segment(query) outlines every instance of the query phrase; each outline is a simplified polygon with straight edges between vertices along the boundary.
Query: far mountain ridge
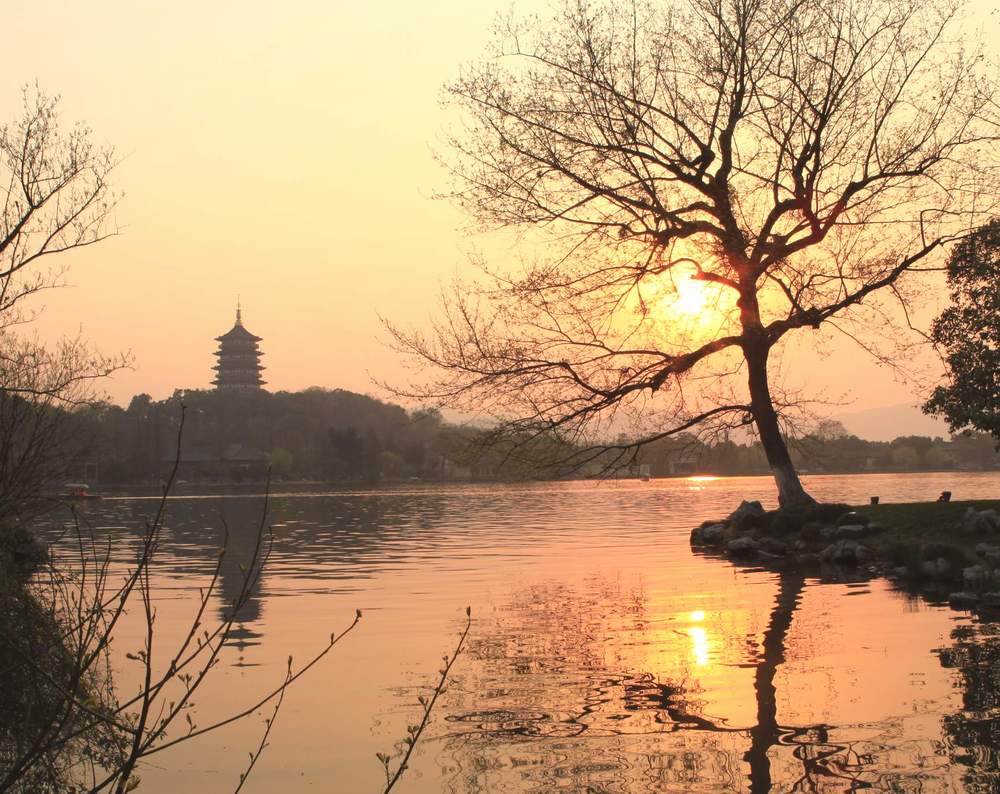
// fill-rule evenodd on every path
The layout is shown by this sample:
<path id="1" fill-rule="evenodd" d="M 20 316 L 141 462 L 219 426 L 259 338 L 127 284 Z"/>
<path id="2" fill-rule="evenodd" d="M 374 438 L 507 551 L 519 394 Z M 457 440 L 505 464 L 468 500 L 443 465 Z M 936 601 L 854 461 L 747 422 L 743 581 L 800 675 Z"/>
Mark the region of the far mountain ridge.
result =
<path id="1" fill-rule="evenodd" d="M 843 414 L 834 418 L 841 422 L 849 433 L 864 439 L 874 441 L 891 441 L 898 437 L 911 435 L 948 438 L 950 434 L 948 425 L 940 419 L 926 415 L 915 405 L 902 403 L 893 405 L 876 407 Z"/>

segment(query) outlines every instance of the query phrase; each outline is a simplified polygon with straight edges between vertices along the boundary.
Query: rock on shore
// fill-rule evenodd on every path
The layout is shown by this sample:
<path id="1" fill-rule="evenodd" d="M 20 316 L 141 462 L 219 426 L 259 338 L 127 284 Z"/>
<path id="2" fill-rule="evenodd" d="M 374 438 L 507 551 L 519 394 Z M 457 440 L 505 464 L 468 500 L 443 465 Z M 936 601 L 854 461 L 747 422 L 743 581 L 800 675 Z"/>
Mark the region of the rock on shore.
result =
<path id="1" fill-rule="evenodd" d="M 755 564 L 778 569 L 798 568 L 825 574 L 851 573 L 860 569 L 870 574 L 881 574 L 910 583 L 926 583 L 938 589 L 958 585 L 947 597 L 955 608 L 1000 609 L 1000 545 L 983 541 L 975 547 L 977 562 L 969 566 L 968 552 L 948 543 L 907 540 L 896 535 L 879 542 L 883 529 L 863 514 L 845 505 L 819 505 L 767 512 L 758 501 L 745 501 L 724 520 L 705 522 L 691 532 L 691 546 L 722 555 L 742 564 Z M 962 518 L 960 534 L 980 536 L 1000 533 L 1000 515 L 994 510 L 977 510 L 970 507 Z M 906 564 L 892 563 L 891 558 L 908 560 Z"/>

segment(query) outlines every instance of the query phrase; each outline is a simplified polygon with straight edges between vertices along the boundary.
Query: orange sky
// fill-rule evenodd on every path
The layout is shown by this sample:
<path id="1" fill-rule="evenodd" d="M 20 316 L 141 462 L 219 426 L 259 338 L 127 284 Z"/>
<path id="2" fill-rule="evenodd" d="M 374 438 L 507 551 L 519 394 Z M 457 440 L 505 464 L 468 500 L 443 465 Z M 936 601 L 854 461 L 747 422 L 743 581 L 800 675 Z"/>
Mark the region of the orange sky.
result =
<path id="1" fill-rule="evenodd" d="M 140 391 L 166 397 L 175 387 L 205 388 L 211 378 L 213 340 L 231 326 L 237 293 L 242 296 L 246 326 L 262 337 L 270 389 L 297 389 L 312 385 L 376 392 L 370 377 L 391 378 L 400 371 L 397 357 L 383 345 L 377 313 L 406 324 L 426 319 L 440 284 L 465 267 L 471 246 L 486 247 L 495 262 L 511 254 L 491 240 L 470 240 L 459 210 L 430 197 L 445 181 L 430 153 L 445 120 L 438 103 L 441 85 L 485 48 L 493 15 L 510 7 L 507 0 L 355 3 L 290 0 L 286 2 L 156 2 L 36 0 L 6 9 L 5 66 L 0 75 L 5 120 L 16 115 L 22 84 L 37 80 L 44 90 L 61 94 L 65 120 L 83 119 L 124 157 L 115 184 L 126 194 L 118 212 L 121 236 L 70 256 L 69 288 L 48 294 L 38 332 L 45 338 L 80 331 L 105 351 L 132 349 L 136 369 L 116 376 L 107 389 L 119 403 Z M 860 356 L 855 347 L 838 341 L 821 367 L 806 348 L 789 353 L 786 367 L 836 397 L 848 390 L 855 403 L 837 413 L 919 401 L 921 396 Z M 545 7 L 541 2 L 518 2 L 520 12 Z M 998 34 L 995 14 L 985 24 Z"/>

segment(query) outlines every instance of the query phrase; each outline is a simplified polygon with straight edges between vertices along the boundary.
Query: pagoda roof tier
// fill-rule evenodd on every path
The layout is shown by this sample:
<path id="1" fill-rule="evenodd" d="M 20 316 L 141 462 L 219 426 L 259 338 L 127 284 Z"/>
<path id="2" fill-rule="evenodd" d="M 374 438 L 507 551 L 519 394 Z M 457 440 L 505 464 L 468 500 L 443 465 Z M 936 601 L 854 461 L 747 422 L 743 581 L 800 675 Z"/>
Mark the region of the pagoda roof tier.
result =
<path id="1" fill-rule="evenodd" d="M 262 355 L 261 351 L 255 348 L 237 348 L 235 349 L 227 344 L 220 349 L 213 352 L 216 357 L 229 359 L 248 358 L 253 358 Z"/>
<path id="2" fill-rule="evenodd" d="M 262 338 L 252 334 L 239 322 L 225 334 L 219 337 L 215 338 L 215 341 L 223 342 L 228 341 L 241 341 L 260 342 Z"/>
<path id="3" fill-rule="evenodd" d="M 235 388 L 253 390 L 260 388 L 268 382 L 262 380 L 244 381 L 224 381 L 216 379 L 211 381 L 212 385 L 222 389 L 229 388 Z"/>

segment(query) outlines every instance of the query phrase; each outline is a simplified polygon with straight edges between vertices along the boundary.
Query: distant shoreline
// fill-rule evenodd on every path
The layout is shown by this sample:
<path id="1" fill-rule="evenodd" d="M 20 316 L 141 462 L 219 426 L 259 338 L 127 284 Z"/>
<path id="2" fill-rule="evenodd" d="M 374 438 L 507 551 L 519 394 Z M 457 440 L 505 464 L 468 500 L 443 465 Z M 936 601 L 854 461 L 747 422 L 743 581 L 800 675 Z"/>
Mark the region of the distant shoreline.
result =
<path id="1" fill-rule="evenodd" d="M 637 476 L 606 477 L 493 479 L 483 478 L 455 479 L 401 479 L 370 483 L 352 480 L 308 481 L 271 481 L 270 495 L 286 493 L 378 491 L 411 487 L 438 486 L 495 485 L 499 486 L 556 483 L 591 482 L 595 483 L 694 480 L 704 481 L 746 479 L 771 479 L 771 472 L 720 474 L 708 472 L 654 476 L 647 480 Z M 170 497 L 221 495 L 219 490 L 236 491 L 235 495 L 264 494 L 265 481 L 214 481 L 210 482 L 184 482 L 173 485 Z M 884 470 L 860 471 L 799 472 L 803 478 L 840 477 L 859 477 L 885 475 L 953 475 L 958 479 L 965 476 L 1000 474 L 1000 469 L 957 470 L 953 469 L 925 470 Z M 120 483 L 95 485 L 89 491 L 104 496 L 115 495 L 161 497 L 162 487 L 148 484 Z"/>

